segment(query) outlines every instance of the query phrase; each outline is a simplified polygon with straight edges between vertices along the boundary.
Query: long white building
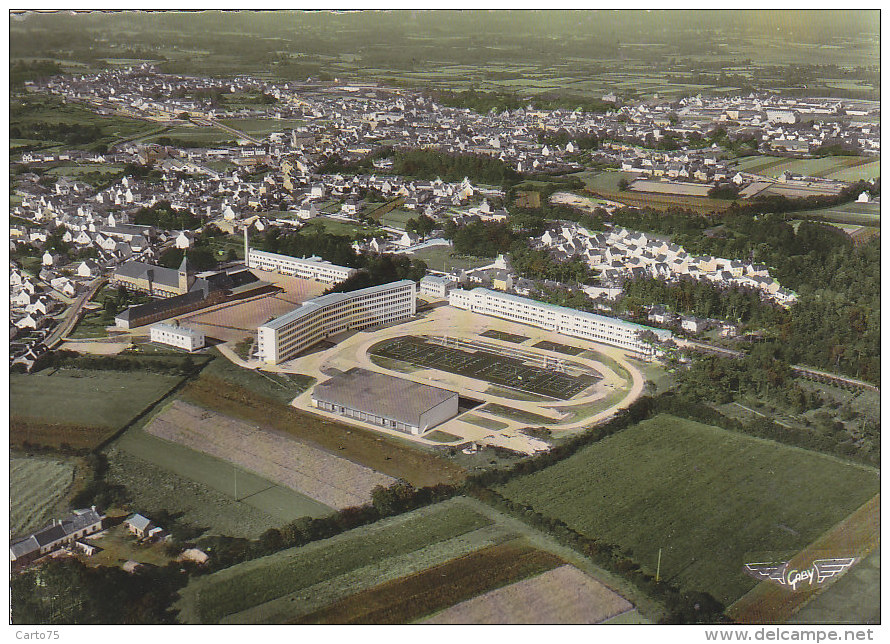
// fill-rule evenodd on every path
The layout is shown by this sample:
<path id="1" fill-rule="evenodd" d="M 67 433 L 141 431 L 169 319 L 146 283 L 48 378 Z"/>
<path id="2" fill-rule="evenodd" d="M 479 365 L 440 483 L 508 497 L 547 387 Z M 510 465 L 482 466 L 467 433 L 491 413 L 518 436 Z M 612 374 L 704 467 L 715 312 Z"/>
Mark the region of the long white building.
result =
<path id="1" fill-rule="evenodd" d="M 653 352 L 652 347 L 640 338 L 641 331 L 651 331 L 662 341 L 673 337 L 670 331 L 652 328 L 618 319 L 550 304 L 506 293 L 480 288 L 469 290 L 456 289 L 449 292 L 449 304 L 458 308 L 538 327 L 566 335 L 615 346 L 647 355 Z"/>
<path id="2" fill-rule="evenodd" d="M 335 265 L 318 257 L 300 258 L 257 250 L 249 248 L 247 254 L 247 266 L 251 268 L 275 272 L 304 279 L 309 279 L 329 284 L 334 284 L 344 281 L 358 272 L 357 269 Z"/>
<path id="3" fill-rule="evenodd" d="M 401 280 L 394 282 L 345 293 L 333 293 L 308 300 L 295 310 L 258 327 L 258 352 L 260 359 L 269 364 L 276 364 L 294 357 L 301 351 L 331 336 L 350 330 L 356 330 L 412 318 L 416 313 L 416 283 L 411 280 Z"/>

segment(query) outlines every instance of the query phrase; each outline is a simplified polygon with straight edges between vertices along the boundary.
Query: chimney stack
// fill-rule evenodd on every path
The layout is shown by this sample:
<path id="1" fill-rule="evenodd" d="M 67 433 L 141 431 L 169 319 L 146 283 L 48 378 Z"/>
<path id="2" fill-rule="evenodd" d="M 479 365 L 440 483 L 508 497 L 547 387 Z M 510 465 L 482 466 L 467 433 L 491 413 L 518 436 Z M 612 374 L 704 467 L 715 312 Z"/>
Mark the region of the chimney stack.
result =
<path id="1" fill-rule="evenodd" d="M 248 265 L 249 245 L 249 238 L 248 236 L 249 224 L 244 227 L 244 259 L 245 265 Z"/>

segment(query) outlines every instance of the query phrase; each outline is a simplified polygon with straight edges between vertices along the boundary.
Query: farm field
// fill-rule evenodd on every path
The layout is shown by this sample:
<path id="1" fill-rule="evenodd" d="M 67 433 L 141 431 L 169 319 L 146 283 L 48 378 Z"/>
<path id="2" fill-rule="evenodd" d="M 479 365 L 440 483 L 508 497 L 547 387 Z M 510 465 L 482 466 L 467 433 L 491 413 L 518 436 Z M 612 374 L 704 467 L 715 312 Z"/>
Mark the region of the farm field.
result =
<path id="1" fill-rule="evenodd" d="M 600 623 L 632 609 L 632 604 L 602 584 L 572 566 L 563 565 L 554 569 L 489 592 L 451 607 L 427 619 L 422 623 L 433 624 L 593 624 Z"/>
<path id="2" fill-rule="evenodd" d="M 179 521 L 205 529 L 206 533 L 248 538 L 256 538 L 269 528 L 276 527 L 293 518 L 297 511 L 279 514 L 274 508 L 261 509 L 256 497 L 236 502 L 234 496 L 234 468 L 222 469 L 224 464 L 213 461 L 203 455 L 178 449 L 164 450 L 165 444 L 143 433 L 133 437 L 126 435 L 106 450 L 109 468 L 105 478 L 109 483 L 123 486 L 126 490 L 130 506 L 149 515 L 156 509 L 165 509 L 179 517 Z M 238 476 L 239 484 L 245 491 L 261 489 L 247 472 L 240 472 Z M 228 474 L 222 478 L 214 479 L 204 473 L 216 471 Z M 297 509 L 300 498 L 294 493 L 291 505 Z M 188 477 L 176 474 L 179 467 Z M 149 458 L 167 466 L 158 465 Z"/>
<path id="3" fill-rule="evenodd" d="M 616 171 L 608 172 L 585 171 L 571 175 L 582 179 L 586 185 L 586 190 L 607 199 L 619 202 L 634 207 L 650 207 L 660 209 L 679 206 L 699 212 L 705 213 L 724 210 L 730 206 L 728 201 L 696 196 L 647 193 L 620 190 L 618 184 L 622 178 L 632 181 L 637 178 L 636 174 Z"/>
<path id="4" fill-rule="evenodd" d="M 742 564 L 751 551 L 797 552 L 869 499 L 878 489 L 877 471 L 819 454 L 777 444 L 663 414 L 603 440 L 542 471 L 512 480 L 497 489 L 508 498 L 560 519 L 582 533 L 631 550 L 644 571 L 654 573 L 659 548 L 663 548 L 661 575 L 685 589 L 705 590 L 727 605 L 757 584 L 742 572 Z"/>
<path id="5" fill-rule="evenodd" d="M 48 524 L 53 518 L 58 518 L 62 503 L 74 479 L 75 465 L 71 459 L 37 456 L 11 455 L 9 468 L 9 535 L 22 535 Z"/>
<path id="6" fill-rule="evenodd" d="M 877 624 L 881 622 L 880 603 L 880 547 L 858 563 L 833 584 L 817 595 L 786 623 L 792 624 Z"/>
<path id="7" fill-rule="evenodd" d="M 352 530 L 334 537 L 243 563 L 201 578 L 193 578 L 182 592 L 180 621 L 187 623 L 217 623 L 229 616 L 230 623 L 253 623 L 270 622 L 311 612 L 336 599 L 449 560 L 503 540 L 502 530 L 488 529 L 494 522 L 464 504 L 452 500 Z"/>
<path id="8" fill-rule="evenodd" d="M 332 512 L 331 508 L 292 489 L 279 485 L 256 473 L 205 453 L 156 437 L 139 428 L 132 428 L 114 443 L 113 447 L 174 475 L 179 478 L 186 479 L 214 492 L 221 505 L 214 510 L 222 513 L 240 505 L 246 505 L 274 519 L 274 526 L 304 516 L 323 516 Z M 134 479 L 133 483 L 139 486 L 141 481 Z M 147 494 L 149 500 L 155 495 Z"/>
<path id="9" fill-rule="evenodd" d="M 305 124 L 303 120 L 295 119 L 220 119 L 219 122 L 223 124 L 243 132 L 249 135 L 265 137 L 274 132 L 283 132 Z"/>
<path id="10" fill-rule="evenodd" d="M 270 426 L 309 444 L 332 452 L 395 478 L 403 478 L 417 487 L 439 483 L 453 483 L 462 481 L 466 471 L 430 452 L 421 450 L 397 439 L 300 411 L 277 400 L 256 392 L 236 382 L 203 373 L 198 379 L 192 381 L 183 389 L 181 398 L 196 405 L 247 421 Z"/>
<path id="11" fill-rule="evenodd" d="M 836 180 L 852 182 L 856 182 L 860 180 L 873 180 L 881 176 L 881 164 L 880 160 L 876 160 L 854 166 L 840 169 L 825 175 L 826 178 Z"/>
<path id="12" fill-rule="evenodd" d="M 58 447 L 65 443 L 76 448 L 92 448 L 119 430 L 152 403 L 160 399 L 183 379 L 179 376 L 165 375 L 135 371 L 127 372 L 124 378 L 121 373 L 110 371 L 46 370 L 35 374 L 10 374 L 10 444 L 27 443 Z"/>
<path id="13" fill-rule="evenodd" d="M 766 176 L 777 177 L 786 171 L 795 174 L 816 177 L 825 177 L 830 174 L 849 169 L 853 166 L 858 165 L 869 158 L 850 156 L 827 156 L 810 159 L 786 159 L 758 172 Z"/>
<path id="14" fill-rule="evenodd" d="M 880 219 L 881 205 L 877 203 L 864 203 L 852 202 L 838 206 L 822 209 L 803 211 L 794 214 L 799 218 L 816 218 L 821 220 L 843 224 L 880 227 Z"/>
<path id="15" fill-rule="evenodd" d="M 150 434 L 220 459 L 257 474 L 280 486 L 296 491 L 329 507 L 340 509 L 361 505 L 371 501 L 371 491 L 376 485 L 388 486 L 396 481 L 375 471 L 262 427 L 255 426 L 176 400 L 152 419 L 144 430 Z"/>
<path id="16" fill-rule="evenodd" d="M 304 624 L 404 624 L 482 593 L 491 588 L 552 569 L 563 562 L 555 555 L 520 543 L 507 543 L 482 549 L 411 575 L 399 578 L 353 595 L 293 621 Z M 485 603 L 489 611 L 483 611 L 483 615 L 489 615 L 492 605 Z M 512 623 L 522 623 L 521 618 Z"/>

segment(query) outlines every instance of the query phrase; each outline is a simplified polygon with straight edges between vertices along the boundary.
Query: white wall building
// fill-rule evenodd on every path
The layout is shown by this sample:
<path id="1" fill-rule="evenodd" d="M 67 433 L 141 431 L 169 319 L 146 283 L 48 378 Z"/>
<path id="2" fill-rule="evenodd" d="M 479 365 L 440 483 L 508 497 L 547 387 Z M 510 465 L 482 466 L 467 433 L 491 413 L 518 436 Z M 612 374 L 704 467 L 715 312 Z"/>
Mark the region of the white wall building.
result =
<path id="1" fill-rule="evenodd" d="M 449 304 L 458 308 L 534 326 L 570 336 L 619 347 L 623 349 L 649 355 L 653 353 L 652 346 L 640 339 L 639 334 L 644 331 L 651 331 L 662 341 L 673 337 L 670 331 L 651 328 L 623 320 L 540 302 L 527 298 L 482 288 L 476 288 L 469 291 L 457 288 L 449 293 Z"/>
<path id="2" fill-rule="evenodd" d="M 150 341 L 165 344 L 186 350 L 190 352 L 203 348 L 205 345 L 205 336 L 203 332 L 185 327 L 161 323 L 157 323 L 150 326 Z"/>
<path id="3" fill-rule="evenodd" d="M 308 300 L 295 310 L 258 327 L 258 352 L 260 359 L 269 364 L 276 364 L 294 357 L 301 351 L 331 336 L 350 330 L 355 330 L 408 319 L 416 315 L 416 284 L 411 280 L 402 280 L 391 283 L 375 286 L 346 293 L 333 293 Z"/>
<path id="4" fill-rule="evenodd" d="M 309 258 L 297 258 L 289 256 L 261 251 L 249 248 L 247 258 L 247 264 L 249 268 L 271 271 L 304 279 L 310 279 L 329 284 L 342 282 L 358 272 L 356 269 L 336 265 L 314 256 Z"/>
<path id="5" fill-rule="evenodd" d="M 426 275 L 421 280 L 419 284 L 419 293 L 434 297 L 443 298 L 447 297 L 447 292 L 455 283 L 454 281 L 445 277 L 433 275 Z"/>

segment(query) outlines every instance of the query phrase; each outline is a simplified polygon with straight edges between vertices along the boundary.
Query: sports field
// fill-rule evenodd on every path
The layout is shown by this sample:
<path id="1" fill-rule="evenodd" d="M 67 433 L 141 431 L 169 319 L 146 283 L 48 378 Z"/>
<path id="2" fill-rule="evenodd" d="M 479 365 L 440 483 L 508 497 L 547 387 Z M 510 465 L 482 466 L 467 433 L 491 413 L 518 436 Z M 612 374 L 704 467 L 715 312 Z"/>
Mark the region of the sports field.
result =
<path id="1" fill-rule="evenodd" d="M 480 334 L 481 336 L 519 344 L 529 339 L 529 337 L 516 334 L 509 333 L 495 329 L 489 329 Z"/>
<path id="2" fill-rule="evenodd" d="M 149 405 L 162 397 L 181 381 L 182 377 L 135 371 L 124 374 L 112 371 L 47 370 L 34 374 L 10 374 L 10 444 L 28 443 L 56 447 L 66 444 L 76 448 L 90 448 L 99 444 L 129 422 Z"/>
<path id="3" fill-rule="evenodd" d="M 567 345 L 550 341 L 544 340 L 532 345 L 536 348 L 540 348 L 545 350 L 559 352 L 568 355 L 575 356 L 579 355 L 585 351 L 585 349 L 579 347 Z"/>
<path id="4" fill-rule="evenodd" d="M 877 471 L 827 456 L 742 435 L 722 429 L 662 414 L 611 436 L 542 471 L 513 480 L 498 488 L 506 497 L 560 520 L 582 533 L 629 550 L 643 569 L 654 574 L 659 549 L 663 550 L 661 575 L 685 589 L 705 590 L 727 605 L 758 583 L 741 571 L 751 552 L 798 552 L 876 493 L 879 483 Z"/>
<path id="5" fill-rule="evenodd" d="M 601 378 L 591 372 L 575 375 L 570 375 L 549 369 L 531 365 L 521 359 L 482 350 L 471 350 L 438 344 L 415 336 L 402 336 L 380 342 L 371 348 L 370 353 L 391 359 L 400 360 L 415 365 L 439 370 L 485 381 L 491 383 L 561 400 L 569 400 L 597 382 Z"/>

